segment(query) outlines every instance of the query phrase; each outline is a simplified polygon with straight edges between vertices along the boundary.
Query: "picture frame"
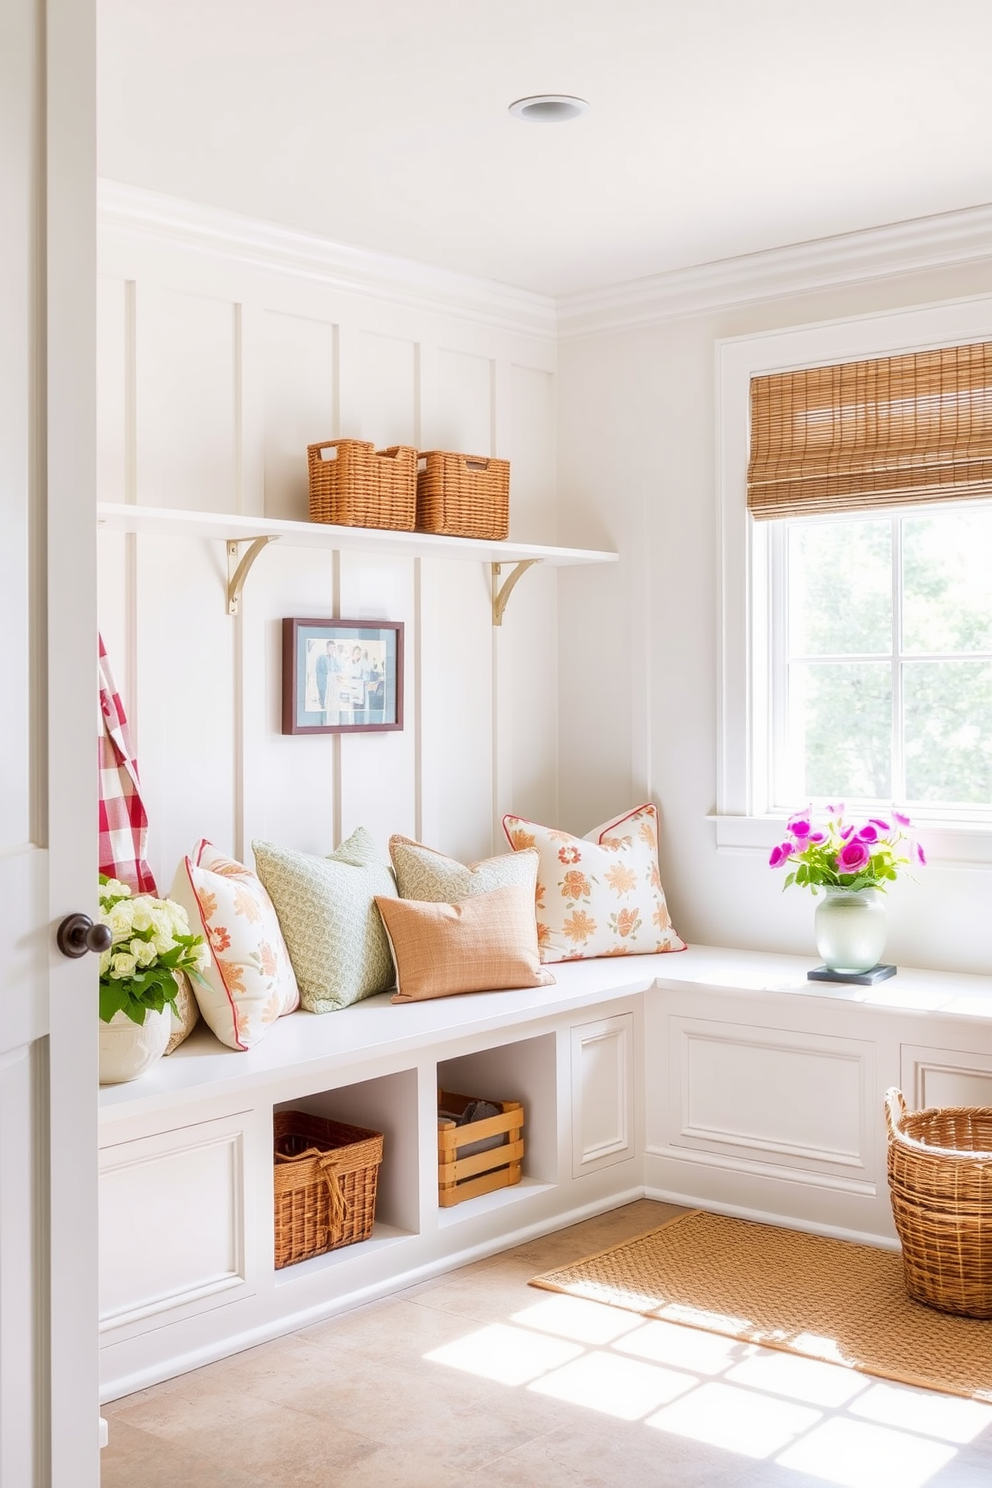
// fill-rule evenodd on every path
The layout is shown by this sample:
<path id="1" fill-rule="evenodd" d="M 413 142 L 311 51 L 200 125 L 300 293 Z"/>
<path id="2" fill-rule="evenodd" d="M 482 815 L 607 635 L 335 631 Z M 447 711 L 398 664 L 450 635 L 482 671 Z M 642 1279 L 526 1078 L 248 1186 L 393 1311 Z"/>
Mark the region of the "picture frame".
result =
<path id="1" fill-rule="evenodd" d="M 403 622 L 309 618 L 283 618 L 282 733 L 287 734 L 331 734 L 401 730 L 403 726 Z"/>

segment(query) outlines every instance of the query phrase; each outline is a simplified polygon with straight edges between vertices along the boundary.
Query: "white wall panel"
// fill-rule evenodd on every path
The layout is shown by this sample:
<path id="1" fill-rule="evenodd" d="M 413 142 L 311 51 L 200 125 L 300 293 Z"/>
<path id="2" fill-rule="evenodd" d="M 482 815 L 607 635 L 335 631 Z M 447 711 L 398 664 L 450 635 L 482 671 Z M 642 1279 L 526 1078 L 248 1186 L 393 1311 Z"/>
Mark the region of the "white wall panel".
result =
<path id="1" fill-rule="evenodd" d="M 509 453 L 511 464 L 510 534 L 515 541 L 554 544 L 557 540 L 556 503 L 547 497 L 556 490 L 556 459 L 554 377 L 545 371 L 528 366 L 512 365 L 509 371 L 510 432 Z M 500 453 L 507 453 L 507 442 L 500 431 Z"/>
<path id="2" fill-rule="evenodd" d="M 765 1165 L 798 1165 L 849 1176 L 853 1182 L 870 1182 L 874 1176 L 874 1133 L 875 1129 L 873 1045 L 865 1041 L 674 1017 L 670 1021 L 669 1143 L 674 1147 L 692 1148 Z"/>
<path id="3" fill-rule="evenodd" d="M 572 1137 L 572 1176 L 577 1177 L 633 1156 L 634 1087 L 633 1015 L 627 1013 L 573 1027 L 571 1031 Z"/>
<path id="4" fill-rule="evenodd" d="M 307 445 L 337 437 L 337 327 L 329 322 L 265 310 L 262 319 L 264 378 L 264 509 L 267 516 L 292 520 L 308 519 Z"/>
<path id="5" fill-rule="evenodd" d="M 497 819 L 510 812 L 552 825 L 560 825 L 557 787 L 558 727 L 556 674 L 558 639 L 557 602 L 558 571 L 538 566 L 526 571 L 510 597 L 502 626 L 493 632 L 496 727 L 496 791 Z M 589 685 L 600 688 L 602 679 L 593 676 Z M 510 570 L 504 566 L 500 578 L 505 578 Z M 594 824 L 588 821 L 581 831 Z"/>
<path id="6" fill-rule="evenodd" d="M 368 828 L 384 852 L 389 835 L 395 832 L 415 836 L 417 827 L 417 755 L 415 673 L 409 662 L 417 653 L 414 570 L 411 561 L 348 553 L 340 555 L 340 618 L 360 620 L 403 620 L 405 657 L 404 680 L 404 728 L 399 731 L 343 734 L 340 739 L 340 834 L 345 839 L 358 825 Z"/>
<path id="7" fill-rule="evenodd" d="M 433 585 L 434 631 L 421 645 L 421 663 L 425 684 L 432 687 L 433 705 L 430 717 L 422 719 L 423 741 L 421 766 L 423 835 L 430 844 L 463 861 L 487 854 L 492 838 L 494 756 L 492 674 L 492 635 L 489 574 L 485 565 L 434 562 L 425 583 Z M 428 830 L 427 806 L 433 799 L 435 835 Z M 501 833 L 492 844 L 498 853 L 506 850 Z"/>
<path id="8" fill-rule="evenodd" d="M 136 690 L 129 705 L 144 794 L 149 814 L 149 860 L 162 890 L 167 890 L 179 861 L 202 835 L 226 852 L 238 851 L 237 805 L 241 786 L 235 770 L 236 627 L 225 612 L 226 573 L 224 547 L 221 543 L 204 544 L 193 539 L 146 537 L 138 539 L 135 589 L 137 598 Z"/>
<path id="9" fill-rule="evenodd" d="M 334 557 L 331 553 L 284 547 L 277 542 L 263 553 L 248 580 L 242 604 L 241 667 L 242 684 L 241 755 L 243 774 L 243 848 L 247 862 L 253 837 L 321 855 L 328 854 L 338 843 L 339 744 L 335 735 L 295 736 L 281 733 L 282 691 L 282 622 L 284 618 L 330 618 L 335 614 L 336 589 Z"/>
<path id="10" fill-rule="evenodd" d="M 371 830 L 384 853 L 391 832 L 414 834 L 463 860 L 504 848 L 494 830 L 494 805 L 553 820 L 557 805 L 556 575 L 529 573 L 514 596 L 498 647 L 494 647 L 488 569 L 484 564 L 320 554 L 274 544 L 261 555 L 247 579 L 239 619 L 225 614 L 226 554 L 223 542 L 105 536 L 101 540 L 101 619 L 134 729 L 150 818 L 149 860 L 165 889 L 180 858 L 202 834 L 248 859 L 253 836 L 324 854 L 360 824 Z M 270 273 L 235 255 L 187 253 L 171 239 L 104 229 L 100 367 L 105 500 L 306 519 L 306 444 L 340 436 L 507 455 L 520 490 L 521 538 L 547 539 L 554 533 L 553 341 L 481 320 L 442 313 L 419 302 L 349 292 L 281 264 Z M 281 619 L 332 616 L 398 620 L 406 625 L 405 728 L 397 733 L 296 737 L 281 734 Z"/>
<path id="11" fill-rule="evenodd" d="M 239 510 L 240 364 L 239 307 L 232 302 L 141 283 L 138 289 L 136 309 L 136 424 L 138 500 L 145 505 L 215 511 Z"/>
<path id="12" fill-rule="evenodd" d="M 442 349 L 437 354 L 436 409 L 433 430 L 425 432 L 425 441 L 429 439 L 430 447 L 485 456 L 495 454 L 495 367 L 493 359 Z"/>
<path id="13" fill-rule="evenodd" d="M 419 446 L 418 345 L 409 340 L 363 332 L 357 342 L 358 368 L 342 366 L 342 376 L 357 376 L 361 425 L 360 437 L 374 442 L 378 449 L 400 444 Z"/>
<path id="14" fill-rule="evenodd" d="M 244 1292 L 249 1276 L 245 1208 L 245 1139 L 242 1118 L 231 1117 L 103 1148 L 100 1159 L 100 1314 L 102 1331 L 159 1317 L 162 1312 L 221 1293 Z"/>
<path id="15" fill-rule="evenodd" d="M 910 1109 L 971 1105 L 992 1108 L 992 1055 L 979 1052 L 904 1045 L 901 1050 L 901 1072 L 902 1090 Z"/>

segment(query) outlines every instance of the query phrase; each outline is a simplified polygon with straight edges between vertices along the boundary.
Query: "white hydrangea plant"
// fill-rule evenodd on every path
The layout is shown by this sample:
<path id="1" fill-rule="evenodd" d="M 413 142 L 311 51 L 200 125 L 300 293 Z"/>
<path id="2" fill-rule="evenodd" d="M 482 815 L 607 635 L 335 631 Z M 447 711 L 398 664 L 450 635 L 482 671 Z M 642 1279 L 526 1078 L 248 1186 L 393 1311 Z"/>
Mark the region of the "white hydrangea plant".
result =
<path id="1" fill-rule="evenodd" d="M 160 1011 L 175 1002 L 178 990 L 173 972 L 184 972 L 201 980 L 200 969 L 209 956 L 203 936 L 192 934 L 185 909 L 173 901 L 146 894 L 133 895 L 129 886 L 119 880 L 100 875 L 100 919 L 111 928 L 113 943 L 100 957 L 100 1018 L 107 1023 L 121 1010 L 136 1024 L 143 1024 L 148 1010 Z"/>

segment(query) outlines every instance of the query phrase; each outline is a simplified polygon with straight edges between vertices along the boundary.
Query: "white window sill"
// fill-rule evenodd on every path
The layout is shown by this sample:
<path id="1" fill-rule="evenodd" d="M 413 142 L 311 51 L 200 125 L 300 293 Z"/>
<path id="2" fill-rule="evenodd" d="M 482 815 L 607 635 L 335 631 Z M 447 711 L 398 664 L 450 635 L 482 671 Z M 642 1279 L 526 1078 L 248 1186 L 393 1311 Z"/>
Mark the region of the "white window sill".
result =
<path id="1" fill-rule="evenodd" d="M 937 822 L 918 824 L 919 837 L 929 863 L 946 867 L 963 868 L 986 868 L 992 866 L 992 827 L 984 823 L 958 823 Z M 723 852 L 767 857 L 773 847 L 786 837 L 787 816 L 770 814 L 757 816 L 711 815 L 706 818 L 715 823 L 717 850 Z"/>

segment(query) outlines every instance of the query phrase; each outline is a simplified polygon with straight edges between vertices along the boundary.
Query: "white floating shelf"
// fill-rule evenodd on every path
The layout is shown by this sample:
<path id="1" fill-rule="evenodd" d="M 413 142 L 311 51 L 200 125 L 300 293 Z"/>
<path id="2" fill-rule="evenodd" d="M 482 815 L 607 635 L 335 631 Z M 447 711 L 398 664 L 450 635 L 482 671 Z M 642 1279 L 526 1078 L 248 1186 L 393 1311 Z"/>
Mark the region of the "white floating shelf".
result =
<path id="1" fill-rule="evenodd" d="M 323 549 L 379 551 L 405 557 L 461 559 L 505 564 L 532 560 L 555 566 L 615 562 L 619 555 L 614 552 L 449 537 L 413 532 L 363 528 L 258 517 L 123 504 L 99 504 L 97 521 L 110 529 L 150 535 L 185 535 L 244 542 L 262 537 L 279 539 L 289 545 Z"/>
<path id="2" fill-rule="evenodd" d="M 273 541 L 311 549 L 346 550 L 386 553 L 397 557 L 481 561 L 492 566 L 493 623 L 499 626 L 511 591 L 526 569 L 538 563 L 554 567 L 616 562 L 619 555 L 614 552 L 461 538 L 414 532 L 355 527 L 179 509 L 105 503 L 98 505 L 98 523 L 112 530 L 162 536 L 189 536 L 220 539 L 227 545 L 228 567 L 227 611 L 237 615 L 243 584 L 258 555 Z M 500 575 L 504 565 L 513 565 L 513 571 L 505 578 Z"/>

